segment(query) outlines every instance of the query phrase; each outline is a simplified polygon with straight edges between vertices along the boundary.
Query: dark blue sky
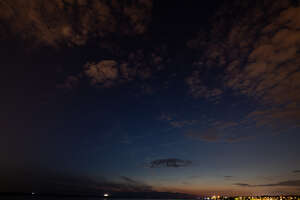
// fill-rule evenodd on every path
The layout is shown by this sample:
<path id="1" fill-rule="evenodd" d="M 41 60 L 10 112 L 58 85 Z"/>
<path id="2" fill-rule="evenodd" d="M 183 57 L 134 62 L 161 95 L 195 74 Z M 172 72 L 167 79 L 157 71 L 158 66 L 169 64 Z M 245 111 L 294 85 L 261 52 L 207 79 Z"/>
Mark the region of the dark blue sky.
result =
<path id="1" fill-rule="evenodd" d="M 230 2 L 216 1 L 142 1 L 96 1 L 90 4 L 85 1 L 44 1 L 32 1 L 26 5 L 20 1 L 3 1 L 0 5 L 1 61 L 1 77 L 2 93 L 1 97 L 0 174 L 5 178 L 0 180 L 1 192 L 13 191 L 68 192 L 115 192 L 168 191 L 203 195 L 220 194 L 227 195 L 246 194 L 299 194 L 300 184 L 299 136 L 300 112 L 300 62 L 299 58 L 300 34 L 299 1 L 234 1 Z"/>

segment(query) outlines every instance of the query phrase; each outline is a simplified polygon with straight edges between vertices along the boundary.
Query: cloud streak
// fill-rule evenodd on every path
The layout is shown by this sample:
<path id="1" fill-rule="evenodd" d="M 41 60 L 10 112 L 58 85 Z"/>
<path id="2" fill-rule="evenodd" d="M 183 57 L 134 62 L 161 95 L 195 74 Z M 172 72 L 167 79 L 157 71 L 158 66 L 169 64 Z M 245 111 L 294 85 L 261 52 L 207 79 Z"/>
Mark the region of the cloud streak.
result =
<path id="1" fill-rule="evenodd" d="M 233 185 L 244 187 L 274 187 L 278 186 L 295 187 L 299 187 L 300 185 L 300 180 L 286 180 L 288 181 L 276 182 L 278 183 L 265 184 L 261 184 L 255 185 L 244 183 L 236 183 Z"/>
<path id="2" fill-rule="evenodd" d="M 154 160 L 149 163 L 149 167 L 152 168 L 172 168 L 187 167 L 191 165 L 192 163 L 192 161 L 187 160 L 183 160 L 175 158 L 169 158 L 165 159 L 162 159 Z"/>
<path id="3" fill-rule="evenodd" d="M 203 130 L 192 130 L 185 132 L 185 136 L 192 139 L 199 140 L 207 142 L 237 142 L 250 139 L 252 137 L 248 135 L 234 134 L 233 135 L 233 130 L 239 127 L 240 123 L 232 121 L 217 121 L 213 123 L 209 126 L 209 127 Z"/>
<path id="4" fill-rule="evenodd" d="M 174 116 L 166 113 L 162 113 L 160 117 L 158 118 L 163 121 L 168 122 L 169 125 L 175 128 L 180 128 L 193 125 L 197 123 L 199 121 L 197 120 L 180 120 L 178 119 Z"/>

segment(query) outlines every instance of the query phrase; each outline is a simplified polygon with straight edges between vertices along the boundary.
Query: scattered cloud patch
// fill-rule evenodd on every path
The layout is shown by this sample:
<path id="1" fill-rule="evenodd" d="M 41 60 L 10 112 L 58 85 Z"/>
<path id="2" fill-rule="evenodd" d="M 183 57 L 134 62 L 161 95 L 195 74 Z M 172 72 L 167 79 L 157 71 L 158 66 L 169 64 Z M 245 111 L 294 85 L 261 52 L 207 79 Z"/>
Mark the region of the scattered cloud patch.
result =
<path id="1" fill-rule="evenodd" d="M 61 0 L 45 1 L 33 0 L 29 2 L 14 0 L 0 1 L 0 15 L 1 29 L 7 30 L 7 35 L 11 34 L 16 35 L 26 40 L 31 40 L 37 43 L 49 46 L 58 47 L 63 44 L 70 45 L 84 45 L 90 38 L 104 38 L 112 34 L 127 35 L 125 36 L 137 35 L 145 33 L 151 18 L 152 0 L 135 1 L 133 4 L 126 1 L 106 1 L 102 0 L 96 1 L 83 0 L 77 1 L 73 0 L 67 1 Z"/>
<path id="2" fill-rule="evenodd" d="M 80 80 L 86 77 L 92 86 L 104 88 L 109 88 L 133 81 L 139 81 L 139 88 L 142 94 L 146 94 L 151 95 L 156 91 L 153 86 L 146 82 L 157 75 L 164 69 L 165 63 L 167 60 L 167 56 L 165 53 L 165 46 L 155 48 L 149 52 L 145 52 L 144 50 L 140 49 L 134 51 L 128 52 L 128 56 L 126 57 L 127 53 L 122 57 L 115 55 L 115 59 L 104 59 L 99 61 L 93 62 L 87 62 L 83 67 L 83 71 L 76 76 L 68 77 L 61 86 L 64 87 L 73 88 L 73 82 Z M 155 59 L 159 56 L 159 60 Z"/>
<path id="3" fill-rule="evenodd" d="M 187 84 L 189 87 L 189 92 L 192 96 L 196 98 L 201 98 L 199 97 L 205 98 L 209 100 L 214 100 L 219 99 L 223 92 L 224 91 L 219 88 L 210 88 L 205 84 L 203 82 L 200 77 L 200 72 L 198 71 L 194 71 L 191 76 L 190 76 L 185 80 Z"/>
<path id="4" fill-rule="evenodd" d="M 85 72 L 86 76 L 90 78 L 90 81 L 92 85 L 100 85 L 107 88 L 112 87 L 119 79 L 119 71 L 117 67 L 118 63 L 116 61 L 112 60 L 104 60 L 97 63 L 87 63 L 84 68 L 85 68 Z"/>
<path id="5" fill-rule="evenodd" d="M 187 46 L 198 52 L 198 58 L 195 62 L 195 70 L 185 79 L 192 96 L 208 98 L 218 97 L 225 92 L 231 92 L 236 95 L 244 95 L 259 103 L 264 108 L 255 110 L 250 115 L 257 125 L 270 125 L 276 128 L 278 126 L 293 127 L 300 123 L 300 67 L 300 33 L 299 28 L 300 6 L 289 1 L 271 1 L 265 0 L 261 3 L 253 4 L 249 2 L 234 1 L 225 3 L 213 20 L 214 22 L 210 31 L 206 32 L 200 32 L 197 37 L 187 43 Z M 211 87 L 207 82 L 207 76 L 216 78 L 209 81 L 214 83 L 215 87 Z"/>

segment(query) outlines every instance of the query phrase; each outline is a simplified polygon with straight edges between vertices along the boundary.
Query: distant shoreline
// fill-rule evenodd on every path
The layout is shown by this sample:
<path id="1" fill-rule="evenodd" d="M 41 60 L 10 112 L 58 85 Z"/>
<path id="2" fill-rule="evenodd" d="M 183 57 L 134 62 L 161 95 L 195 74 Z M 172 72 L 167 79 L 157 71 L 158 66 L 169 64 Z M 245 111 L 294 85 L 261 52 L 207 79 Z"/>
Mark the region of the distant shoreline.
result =
<path id="1" fill-rule="evenodd" d="M 107 197 L 105 197 L 101 195 L 81 194 L 63 194 L 39 193 L 35 194 L 29 193 L 13 193 L 7 192 L 9 193 L 0 193 L 0 196 L 29 196 L 48 197 L 54 197 L 65 198 L 72 197 L 81 198 L 85 198 L 89 197 L 90 198 L 109 199 L 153 199 L 196 199 L 196 196 L 194 196 L 190 195 L 190 197 L 184 196 L 185 195 L 176 197 L 175 194 L 176 194 L 175 192 L 173 197 L 169 196 L 165 196 L 163 195 L 160 197 L 155 195 L 158 195 L 156 194 L 151 196 L 151 195 L 142 196 L 136 195 L 135 197 L 135 194 L 126 196 L 124 195 L 115 195 Z"/>

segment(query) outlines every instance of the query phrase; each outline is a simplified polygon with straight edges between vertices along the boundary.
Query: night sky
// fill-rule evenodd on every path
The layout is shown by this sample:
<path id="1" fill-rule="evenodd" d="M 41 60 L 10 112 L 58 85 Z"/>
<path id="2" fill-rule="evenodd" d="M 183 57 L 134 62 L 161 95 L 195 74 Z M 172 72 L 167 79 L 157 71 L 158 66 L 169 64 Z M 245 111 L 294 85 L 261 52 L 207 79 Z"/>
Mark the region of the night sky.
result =
<path id="1" fill-rule="evenodd" d="M 225 195 L 300 194 L 300 2 L 296 0 L 245 0 L 241 1 L 201 0 L 180 1 L 170 0 L 111 0 L 0 0 L 0 80 L 1 84 L 0 117 L 0 192 L 95 193 L 108 192 L 176 192 L 200 195 Z"/>

